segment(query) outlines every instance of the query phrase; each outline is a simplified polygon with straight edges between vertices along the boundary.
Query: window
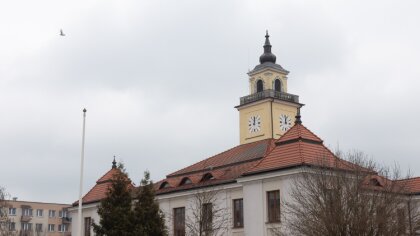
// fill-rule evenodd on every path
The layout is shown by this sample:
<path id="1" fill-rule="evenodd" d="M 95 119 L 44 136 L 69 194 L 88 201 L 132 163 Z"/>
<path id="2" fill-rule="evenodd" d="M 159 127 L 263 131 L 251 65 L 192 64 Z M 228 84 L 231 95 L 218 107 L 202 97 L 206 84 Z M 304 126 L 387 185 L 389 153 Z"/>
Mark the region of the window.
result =
<path id="1" fill-rule="evenodd" d="M 237 199 L 233 200 L 233 215 L 234 223 L 233 227 L 236 228 L 241 228 L 244 226 L 243 221 L 243 199 Z"/>
<path id="2" fill-rule="evenodd" d="M 36 212 L 36 216 L 38 217 L 42 217 L 43 215 L 43 210 L 41 209 L 37 209 Z"/>
<path id="3" fill-rule="evenodd" d="M 206 235 L 210 235 L 212 230 L 212 219 L 213 221 L 212 203 L 206 203 L 202 205 L 202 228 L 203 228 Z"/>
<path id="4" fill-rule="evenodd" d="M 31 231 L 32 229 L 32 223 L 22 223 L 22 230 L 27 231 Z"/>
<path id="5" fill-rule="evenodd" d="M 169 183 L 165 181 L 166 182 L 164 182 L 160 185 L 160 189 L 166 188 L 170 187 L 170 184 Z"/>
<path id="6" fill-rule="evenodd" d="M 9 215 L 16 215 L 16 208 L 9 208 Z"/>
<path id="7" fill-rule="evenodd" d="M 184 177 L 186 178 L 183 178 L 180 184 L 180 185 L 191 184 L 192 182 L 188 177 Z"/>
<path id="8" fill-rule="evenodd" d="M 56 211 L 54 210 L 49 210 L 49 216 L 50 218 L 54 218 L 55 216 Z"/>
<path id="9" fill-rule="evenodd" d="M 23 215 L 26 216 L 32 216 L 33 214 L 33 210 L 30 208 L 23 208 Z"/>
<path id="10" fill-rule="evenodd" d="M 174 219 L 173 218 L 174 224 L 174 236 L 185 236 L 185 208 L 183 207 L 179 208 L 175 208 L 173 209 Z"/>
<path id="11" fill-rule="evenodd" d="M 280 79 L 276 79 L 274 85 L 274 90 L 280 92 L 281 92 L 281 83 Z"/>
<path id="12" fill-rule="evenodd" d="M 214 179 L 213 175 L 210 173 L 206 173 L 202 178 L 201 182 L 202 181 L 206 181 Z"/>
<path id="13" fill-rule="evenodd" d="M 59 211 L 59 218 L 66 218 L 67 216 L 67 211 L 63 210 L 64 211 Z"/>
<path id="14" fill-rule="evenodd" d="M 48 224 L 48 231 L 50 232 L 54 232 L 55 230 L 55 225 L 53 224 Z"/>
<path id="15" fill-rule="evenodd" d="M 262 92 L 263 90 L 263 81 L 262 80 L 258 80 L 256 84 L 257 86 L 257 92 Z"/>
<path id="16" fill-rule="evenodd" d="M 267 202 L 268 222 L 270 223 L 275 222 L 279 222 L 280 220 L 280 191 L 278 190 L 274 190 L 276 191 L 271 191 L 267 192 Z"/>
<path id="17" fill-rule="evenodd" d="M 36 224 L 35 228 L 36 232 L 42 232 L 43 231 L 42 228 L 42 224 Z"/>
<path id="18" fill-rule="evenodd" d="M 90 234 L 90 230 L 92 222 L 92 221 L 90 217 L 85 217 L 84 222 L 84 236 L 88 236 L 92 235 Z"/>
<path id="19" fill-rule="evenodd" d="M 69 229 L 68 228 L 67 224 L 59 224 L 58 227 L 58 231 L 61 232 L 65 232 Z"/>
<path id="20" fill-rule="evenodd" d="M 9 231 L 15 231 L 16 229 L 16 227 L 15 222 L 10 222 L 9 225 Z"/>
<path id="21" fill-rule="evenodd" d="M 404 234 L 406 231 L 406 225 L 407 221 L 405 211 L 403 208 L 401 208 L 397 210 L 398 229 L 399 235 L 404 235 Z"/>

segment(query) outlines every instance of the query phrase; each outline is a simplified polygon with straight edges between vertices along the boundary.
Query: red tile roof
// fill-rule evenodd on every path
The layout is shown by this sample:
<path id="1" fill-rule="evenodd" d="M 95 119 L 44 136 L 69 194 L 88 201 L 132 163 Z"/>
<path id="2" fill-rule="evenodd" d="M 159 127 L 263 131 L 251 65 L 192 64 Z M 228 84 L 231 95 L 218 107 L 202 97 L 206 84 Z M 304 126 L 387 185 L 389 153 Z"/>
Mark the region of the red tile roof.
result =
<path id="1" fill-rule="evenodd" d="M 275 143 L 276 145 L 269 154 L 265 157 L 254 167 L 248 171 L 243 175 L 248 175 L 298 166 L 303 165 L 328 166 L 333 168 L 346 169 L 352 169 L 353 165 L 350 163 L 338 158 L 327 148 L 323 145 L 323 141 L 317 136 L 304 126 L 301 124 L 296 124 L 290 129 L 280 138 Z"/>
<path id="2" fill-rule="evenodd" d="M 223 152 L 187 167 L 168 175 L 167 177 L 173 177 L 183 175 L 187 175 L 194 172 L 201 172 L 207 169 L 213 168 L 214 169 L 218 167 L 227 165 L 240 163 L 250 161 L 256 159 L 261 158 L 266 155 L 270 148 L 274 146 L 274 139 L 266 139 L 264 140 L 258 141 L 251 143 L 240 145 Z"/>
<path id="3" fill-rule="evenodd" d="M 187 167 L 168 175 L 167 178 L 156 183 L 157 194 L 159 194 L 193 188 L 231 182 L 255 165 L 274 147 L 275 139 L 267 139 L 259 141 L 251 143 L 240 145 L 226 151 Z M 211 180 L 202 182 L 202 177 L 209 172 L 214 178 Z M 181 180 L 188 176 L 192 183 L 180 186 Z M 163 183 L 167 183 L 168 187 L 159 189 Z"/>
<path id="4" fill-rule="evenodd" d="M 323 141 L 308 129 L 301 124 L 296 124 L 290 129 L 278 140 L 268 139 L 251 143 L 240 145 L 214 156 L 175 172 L 167 176 L 167 178 L 157 183 L 156 185 L 157 194 L 161 194 L 194 188 L 219 184 L 233 182 L 238 178 L 245 175 L 250 175 L 292 167 L 307 165 L 326 165 L 334 168 L 347 169 L 352 169 L 353 164 L 337 158 L 330 150 L 323 145 Z M 211 173 L 214 178 L 210 181 L 200 181 L 205 173 Z M 180 185 L 182 180 L 187 176 L 193 183 Z"/>
<path id="5" fill-rule="evenodd" d="M 397 182 L 399 183 L 405 188 L 406 188 L 409 193 L 414 194 L 420 194 L 420 177 L 414 177 L 416 178 L 412 178 L 400 180 Z"/>
<path id="6" fill-rule="evenodd" d="M 111 186 L 112 182 L 111 181 L 114 175 L 118 173 L 121 170 L 117 168 L 112 168 L 99 179 L 96 181 L 96 185 L 85 195 L 83 196 L 82 200 L 82 204 L 86 204 L 98 202 L 105 198 L 108 191 Z M 78 201 L 77 201 L 72 205 L 74 206 L 78 205 Z"/>

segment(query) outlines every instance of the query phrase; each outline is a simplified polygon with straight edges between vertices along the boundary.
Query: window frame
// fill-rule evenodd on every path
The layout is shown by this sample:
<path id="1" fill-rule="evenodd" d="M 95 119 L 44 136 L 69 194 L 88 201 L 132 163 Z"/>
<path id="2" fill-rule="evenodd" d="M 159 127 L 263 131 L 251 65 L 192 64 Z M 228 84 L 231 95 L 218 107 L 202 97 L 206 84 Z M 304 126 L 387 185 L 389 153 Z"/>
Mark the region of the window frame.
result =
<path id="1" fill-rule="evenodd" d="M 281 220 L 281 211 L 280 206 L 281 202 L 280 195 L 280 190 L 273 190 L 271 191 L 267 191 L 266 193 L 266 197 L 267 205 L 266 203 L 267 209 L 267 223 L 279 223 Z M 271 196 L 271 194 L 274 194 L 274 196 Z"/>
<path id="2" fill-rule="evenodd" d="M 55 218 L 56 217 L 56 213 L 55 215 L 56 211 L 54 210 L 49 210 L 49 218 Z"/>
<path id="3" fill-rule="evenodd" d="M 35 232 L 43 232 L 42 226 L 44 225 L 41 223 L 36 223 L 35 226 Z"/>
<path id="4" fill-rule="evenodd" d="M 64 224 L 59 224 L 58 227 L 58 232 L 67 232 L 68 229 L 67 224 L 66 224 L 62 223 Z"/>
<path id="5" fill-rule="evenodd" d="M 90 217 L 85 217 L 84 220 L 84 236 L 91 236 L 91 230 L 92 218 Z"/>
<path id="6" fill-rule="evenodd" d="M 22 211 L 23 211 L 22 214 L 24 216 L 31 216 L 32 218 L 33 214 L 33 209 L 31 208 L 23 208 Z"/>
<path id="7" fill-rule="evenodd" d="M 233 208 L 233 228 L 243 228 L 244 226 L 244 219 L 243 202 L 243 198 L 238 198 L 240 199 L 233 199 L 232 203 L 233 205 L 232 210 Z M 239 209 L 237 209 L 237 202 L 239 202 Z M 237 218 L 239 217 L 239 219 Z M 239 213 L 239 216 L 238 215 Z"/>
<path id="8" fill-rule="evenodd" d="M 173 208 L 173 235 L 176 236 L 184 236 L 186 235 L 185 224 L 185 207 L 180 207 L 176 208 Z M 181 219 L 178 219 L 177 216 L 181 217 Z M 181 222 L 181 223 L 179 223 L 177 222 Z M 179 229 L 178 226 L 180 226 Z M 181 211 L 179 212 L 176 211 Z M 182 227 L 181 225 L 182 222 Z"/>
<path id="9" fill-rule="evenodd" d="M 9 228 L 8 226 L 9 231 L 16 231 L 16 223 L 14 222 L 9 222 Z"/>
<path id="10" fill-rule="evenodd" d="M 55 232 L 55 224 L 48 224 L 48 232 Z"/>
<path id="11" fill-rule="evenodd" d="M 32 231 L 32 223 L 24 222 L 22 222 L 22 227 L 21 227 L 23 231 Z"/>
<path id="12" fill-rule="evenodd" d="M 278 78 L 274 80 L 274 91 L 281 92 L 282 92 L 282 83 L 280 79 Z M 277 87 L 278 85 L 278 89 L 277 91 Z"/>
<path id="13" fill-rule="evenodd" d="M 11 216 L 15 216 L 16 214 L 16 208 L 12 207 L 13 208 L 9 208 L 9 215 Z"/>
<path id="14" fill-rule="evenodd" d="M 201 219 L 203 223 L 202 227 L 207 236 L 207 234 L 212 232 L 213 228 L 213 204 L 211 203 L 206 203 L 202 204 L 202 215 Z"/>
<path id="15" fill-rule="evenodd" d="M 264 91 L 264 84 L 262 79 L 258 79 L 256 82 L 256 91 L 257 93 L 260 92 Z"/>
<path id="16" fill-rule="evenodd" d="M 36 209 L 36 216 L 39 217 L 43 217 L 43 209 Z"/>

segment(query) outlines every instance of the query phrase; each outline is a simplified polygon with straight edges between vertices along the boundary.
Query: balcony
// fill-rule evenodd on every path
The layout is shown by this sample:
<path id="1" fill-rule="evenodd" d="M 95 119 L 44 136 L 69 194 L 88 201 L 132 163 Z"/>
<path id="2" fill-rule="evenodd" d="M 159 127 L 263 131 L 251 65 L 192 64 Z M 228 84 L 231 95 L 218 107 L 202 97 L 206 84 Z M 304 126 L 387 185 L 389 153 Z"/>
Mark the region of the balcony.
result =
<path id="1" fill-rule="evenodd" d="M 240 98 L 240 106 L 268 98 L 274 98 L 279 100 L 288 102 L 297 103 L 299 104 L 299 96 L 282 92 L 280 92 L 269 89 L 270 90 L 265 90 L 261 92 L 256 93 L 246 96 Z"/>
<path id="2" fill-rule="evenodd" d="M 21 218 L 21 222 L 27 222 L 31 221 L 32 217 L 33 216 L 22 215 Z"/>
<path id="3" fill-rule="evenodd" d="M 62 217 L 62 223 L 65 224 L 70 224 L 72 219 L 68 217 Z"/>

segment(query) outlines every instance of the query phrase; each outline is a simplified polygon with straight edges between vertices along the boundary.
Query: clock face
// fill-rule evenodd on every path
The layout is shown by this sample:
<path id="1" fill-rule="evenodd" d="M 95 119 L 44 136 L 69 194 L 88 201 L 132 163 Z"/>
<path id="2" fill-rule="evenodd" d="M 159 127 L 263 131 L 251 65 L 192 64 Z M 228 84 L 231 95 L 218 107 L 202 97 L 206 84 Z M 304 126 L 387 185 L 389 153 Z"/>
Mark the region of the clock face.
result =
<path id="1" fill-rule="evenodd" d="M 251 116 L 248 121 L 248 128 L 250 133 L 254 133 L 260 131 L 261 129 L 261 119 L 259 115 L 254 115 L 256 116 Z"/>
<path id="2" fill-rule="evenodd" d="M 280 117 L 280 130 L 285 131 L 286 131 L 292 126 L 292 122 L 290 117 L 284 114 L 281 114 Z"/>

